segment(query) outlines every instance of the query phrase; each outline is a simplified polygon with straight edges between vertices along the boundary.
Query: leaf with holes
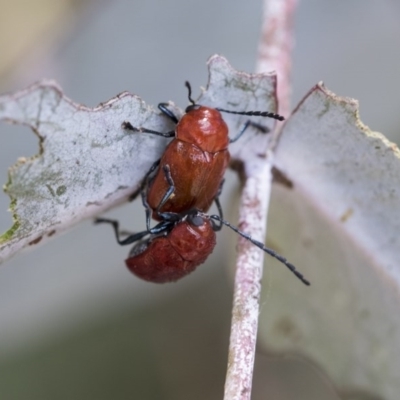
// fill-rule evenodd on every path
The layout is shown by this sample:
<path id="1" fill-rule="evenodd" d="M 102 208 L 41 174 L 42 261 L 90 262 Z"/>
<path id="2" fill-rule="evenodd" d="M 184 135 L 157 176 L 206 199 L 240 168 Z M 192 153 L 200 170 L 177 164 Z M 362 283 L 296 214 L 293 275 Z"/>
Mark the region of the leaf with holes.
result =
<path id="1" fill-rule="evenodd" d="M 42 81 L 22 91 L 0 97 L 0 119 L 8 122 L 27 125 L 39 136 L 40 151 L 37 156 L 27 159 L 20 159 L 9 171 L 9 182 L 4 186 L 11 199 L 11 208 L 15 225 L 0 237 L 0 262 L 30 244 L 43 243 L 48 237 L 65 230 L 81 220 L 92 217 L 126 200 L 131 193 L 137 190 L 139 183 L 152 164 L 159 158 L 167 142 L 157 135 L 132 133 L 121 128 L 122 122 L 129 121 L 134 125 L 165 132 L 173 129 L 171 122 L 135 95 L 124 93 L 95 108 L 90 108 L 74 103 L 63 94 L 61 89 L 53 81 Z M 245 74 L 234 70 L 224 58 L 215 55 L 209 62 L 209 84 L 198 103 L 235 110 L 252 109 L 267 109 L 272 111 L 276 109 L 276 78 L 274 74 Z M 245 154 L 239 146 L 233 149 L 234 155 L 239 158 L 249 157 L 249 151 L 260 151 L 259 135 L 255 132 L 245 136 L 249 143 Z M 231 129 L 235 130 L 243 124 L 243 117 L 228 115 L 226 119 Z M 264 137 L 264 149 L 267 142 Z"/>

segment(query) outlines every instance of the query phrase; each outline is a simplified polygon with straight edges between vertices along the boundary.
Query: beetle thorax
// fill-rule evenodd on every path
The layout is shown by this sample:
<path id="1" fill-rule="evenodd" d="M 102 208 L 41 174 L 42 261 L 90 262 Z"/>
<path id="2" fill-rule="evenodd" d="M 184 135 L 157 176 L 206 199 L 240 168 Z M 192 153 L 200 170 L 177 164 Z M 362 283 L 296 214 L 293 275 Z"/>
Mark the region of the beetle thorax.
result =
<path id="1" fill-rule="evenodd" d="M 219 111 L 213 108 L 201 106 L 199 108 L 191 110 L 184 115 L 179 122 L 176 128 L 176 138 L 183 141 L 196 145 L 204 151 L 215 153 L 226 149 L 229 143 L 228 128 Z"/>

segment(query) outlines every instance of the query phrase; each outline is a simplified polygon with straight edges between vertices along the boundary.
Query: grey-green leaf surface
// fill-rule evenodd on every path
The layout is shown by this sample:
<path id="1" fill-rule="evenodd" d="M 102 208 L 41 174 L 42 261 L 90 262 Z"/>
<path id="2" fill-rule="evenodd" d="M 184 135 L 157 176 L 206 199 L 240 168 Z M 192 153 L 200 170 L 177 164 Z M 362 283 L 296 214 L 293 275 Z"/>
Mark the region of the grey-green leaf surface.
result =
<path id="1" fill-rule="evenodd" d="M 311 281 L 311 288 L 305 288 L 278 265 L 265 271 L 264 296 L 267 300 L 267 309 L 260 315 L 261 342 L 271 350 L 300 353 L 324 368 L 341 392 L 362 391 L 390 400 L 396 400 L 400 391 L 400 382 L 398 378 L 400 354 L 400 286 L 400 234 L 400 153 L 398 147 L 361 123 L 358 113 L 358 104 L 355 100 L 337 97 L 319 83 L 302 101 L 284 127 L 276 154 L 275 165 L 287 179 L 286 185 L 276 184 L 273 192 L 268 231 L 273 243 L 278 243 L 280 251 L 293 262 Z"/>
<path id="2" fill-rule="evenodd" d="M 22 158 L 9 169 L 9 179 L 4 189 L 11 199 L 11 209 L 14 219 L 14 226 L 0 237 L 0 262 L 29 244 L 34 245 L 86 218 L 90 218 L 104 210 L 125 200 L 136 189 L 145 172 L 160 155 L 164 148 L 166 141 L 154 135 L 138 134 L 122 129 L 121 124 L 126 120 L 138 125 L 144 125 L 152 129 L 165 130 L 168 126 L 168 122 L 136 96 L 124 93 L 93 109 L 75 103 L 63 95 L 61 89 L 53 81 L 42 81 L 22 91 L 0 97 L 0 119 L 30 127 L 38 135 L 40 146 L 39 155 L 26 159 Z"/>

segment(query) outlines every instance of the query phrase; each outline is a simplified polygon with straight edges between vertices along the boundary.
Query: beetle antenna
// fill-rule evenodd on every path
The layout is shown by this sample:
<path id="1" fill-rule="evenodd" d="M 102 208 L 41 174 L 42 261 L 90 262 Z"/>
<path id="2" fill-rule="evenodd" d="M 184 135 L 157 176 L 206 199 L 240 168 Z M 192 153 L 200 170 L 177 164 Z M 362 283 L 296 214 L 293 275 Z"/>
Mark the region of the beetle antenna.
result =
<path id="1" fill-rule="evenodd" d="M 282 121 L 286 118 L 278 114 L 266 111 L 237 111 L 229 110 L 218 108 L 215 109 L 219 111 L 234 114 L 250 116 L 258 116 L 272 118 L 277 120 Z"/>
<path id="2" fill-rule="evenodd" d="M 188 97 L 189 101 L 193 104 L 191 105 L 196 105 L 195 101 L 192 99 L 191 94 L 192 96 L 192 91 L 190 83 L 187 81 L 185 81 L 185 86 L 187 87 L 188 91 Z"/>
<path id="3" fill-rule="evenodd" d="M 234 231 L 271 256 L 275 258 L 283 264 L 300 280 L 306 285 L 309 286 L 310 282 L 297 270 L 295 266 L 287 261 L 287 259 L 277 253 L 273 250 L 267 247 L 262 243 L 254 239 L 249 235 L 241 231 L 236 227 L 232 225 L 228 222 L 216 215 L 211 215 L 210 218 L 216 220 L 220 221 L 220 222 Z"/>

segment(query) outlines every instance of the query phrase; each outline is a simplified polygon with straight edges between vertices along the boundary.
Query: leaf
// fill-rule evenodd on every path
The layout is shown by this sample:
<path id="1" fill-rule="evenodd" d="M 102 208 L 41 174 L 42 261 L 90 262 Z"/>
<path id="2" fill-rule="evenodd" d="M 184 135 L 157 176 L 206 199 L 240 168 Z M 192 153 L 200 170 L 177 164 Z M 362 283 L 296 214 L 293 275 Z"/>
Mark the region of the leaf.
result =
<path id="1" fill-rule="evenodd" d="M 276 87 L 276 75 L 274 72 L 270 73 L 250 74 L 237 71 L 230 66 L 227 60 L 219 56 L 212 56 L 209 61 L 210 76 L 207 88 L 198 100 L 198 104 L 228 109 L 234 111 L 260 110 L 265 111 L 276 112 L 277 108 Z M 232 158 L 247 163 L 252 162 L 256 156 L 265 155 L 270 138 L 269 135 L 263 134 L 256 130 L 250 128 L 248 132 L 236 142 L 228 146 Z M 234 136 L 243 126 L 250 117 L 223 113 L 223 117 L 228 125 L 230 134 Z M 251 121 L 259 124 L 271 131 L 276 124 L 276 120 L 270 118 L 256 117 L 251 117 Z"/>
<path id="2" fill-rule="evenodd" d="M 400 388 L 398 373 L 400 366 L 400 320 L 398 316 L 400 305 L 400 276 L 399 272 L 400 228 L 400 150 L 380 134 L 371 131 L 359 121 L 357 101 L 338 97 L 319 84 L 304 99 L 284 126 L 276 155 L 275 165 L 287 180 L 285 185 L 275 185 L 270 213 L 269 228 L 273 243 L 279 243 L 279 251 L 295 263 L 311 281 L 311 289 L 302 286 L 278 266 L 266 271 L 265 276 L 274 285 L 264 285 L 264 296 L 268 296 L 268 312 L 262 313 L 260 321 L 261 341 L 269 350 L 301 353 L 321 366 L 342 392 L 360 390 L 381 396 L 386 399 L 397 399 Z"/>
<path id="3" fill-rule="evenodd" d="M 54 234 L 63 231 L 83 219 L 92 217 L 110 207 L 124 201 L 137 188 L 141 178 L 159 156 L 165 145 L 165 141 L 156 136 L 133 134 L 121 128 L 121 123 L 126 120 L 139 125 L 144 124 L 153 129 L 167 129 L 168 122 L 136 96 L 124 93 L 93 109 L 74 103 L 64 96 L 60 88 L 53 81 L 42 81 L 24 90 L 11 95 L 5 95 L 0 98 L 0 118 L 12 122 L 29 126 L 39 136 L 40 154 L 29 159 L 20 159 L 9 171 L 9 180 L 4 189 L 10 196 L 14 222 L 13 227 L 0 237 L 0 262 L 27 245 L 37 243 Z"/>
<path id="4" fill-rule="evenodd" d="M 168 141 L 155 135 L 134 133 L 122 129 L 121 123 L 128 120 L 134 125 L 164 132 L 171 131 L 174 127 L 170 120 L 157 112 L 138 97 L 125 92 L 95 108 L 89 108 L 75 103 L 66 97 L 55 82 L 43 81 L 17 93 L 0 96 L 0 120 L 28 126 L 38 135 L 41 150 L 37 156 L 19 160 L 9 171 L 9 179 L 4 189 L 10 195 L 14 225 L 0 237 L 0 263 L 26 246 L 44 242 L 48 237 L 61 232 L 84 219 L 93 217 L 106 210 L 127 200 L 128 196 L 137 190 L 140 182 L 150 167 L 161 155 Z M 210 82 L 199 103 L 242 111 L 248 108 L 274 111 L 276 107 L 275 89 L 276 77 L 272 74 L 266 75 L 260 74 L 250 75 L 235 71 L 223 57 L 215 56 L 209 60 Z M 227 122 L 234 133 L 243 123 L 242 117 L 226 115 Z M 249 132 L 245 140 L 252 142 L 261 135 Z M 237 157 L 244 158 L 243 154 L 238 146 L 234 152 Z M 175 106 L 174 110 L 178 116 L 180 112 Z M 268 139 L 263 137 L 265 148 Z"/>

